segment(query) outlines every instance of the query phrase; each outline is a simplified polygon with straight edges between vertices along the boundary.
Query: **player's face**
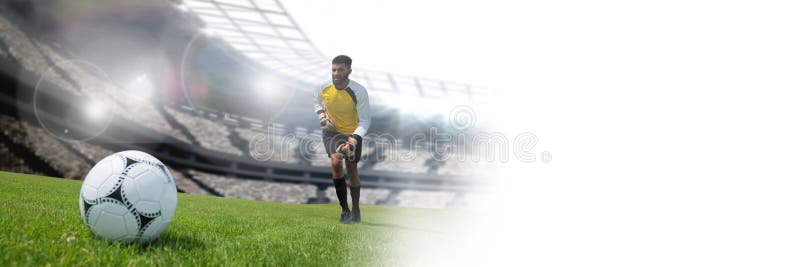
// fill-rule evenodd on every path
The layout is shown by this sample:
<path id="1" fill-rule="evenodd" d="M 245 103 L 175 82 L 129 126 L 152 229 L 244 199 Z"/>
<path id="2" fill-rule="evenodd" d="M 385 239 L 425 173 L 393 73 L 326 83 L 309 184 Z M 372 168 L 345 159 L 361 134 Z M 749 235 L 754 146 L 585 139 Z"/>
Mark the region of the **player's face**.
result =
<path id="1" fill-rule="evenodd" d="M 337 88 L 344 86 L 346 86 L 351 70 L 346 65 L 342 64 L 332 64 L 332 80 L 334 84 Z"/>

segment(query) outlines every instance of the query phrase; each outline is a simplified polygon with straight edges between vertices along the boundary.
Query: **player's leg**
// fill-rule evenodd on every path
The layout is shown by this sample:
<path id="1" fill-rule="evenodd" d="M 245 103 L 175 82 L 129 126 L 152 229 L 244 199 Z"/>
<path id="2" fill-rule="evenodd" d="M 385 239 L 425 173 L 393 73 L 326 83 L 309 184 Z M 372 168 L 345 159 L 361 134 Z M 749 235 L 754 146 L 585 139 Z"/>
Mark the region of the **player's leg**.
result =
<path id="1" fill-rule="evenodd" d="M 361 215 L 359 203 L 360 197 L 360 178 L 358 175 L 357 162 L 345 161 L 346 169 L 350 182 L 350 190 L 352 202 L 352 218 L 354 222 L 361 222 Z"/>
<path id="2" fill-rule="evenodd" d="M 356 137 L 357 141 L 357 145 L 355 147 L 354 155 L 352 159 L 345 159 L 346 170 L 350 180 L 350 184 L 352 203 L 352 220 L 355 222 L 361 222 L 361 215 L 359 203 L 360 201 L 360 178 L 358 174 L 357 164 L 360 160 L 362 147 L 362 141 L 360 137 Z"/>
<path id="3" fill-rule="evenodd" d="M 331 155 L 331 159 L 333 170 L 333 181 L 339 203 L 341 207 L 342 211 L 340 218 L 340 222 L 346 223 L 350 223 L 352 220 L 352 215 L 348 207 L 347 196 L 347 187 L 346 180 L 343 174 L 343 160 L 341 154 L 335 153 Z"/>
<path id="4" fill-rule="evenodd" d="M 344 223 L 348 223 L 351 222 L 351 215 L 347 200 L 347 186 L 343 168 L 343 158 L 341 154 L 335 152 L 335 148 L 342 143 L 343 138 L 339 137 L 342 135 L 327 134 L 323 134 L 323 144 L 325 145 L 326 151 L 331 161 L 333 182 L 337 197 L 342 210 L 340 221 Z"/>
<path id="5" fill-rule="evenodd" d="M 331 155 L 331 163 L 332 167 L 333 181 L 339 203 L 342 209 L 342 212 L 349 212 L 347 200 L 347 186 L 345 177 L 343 173 L 343 160 L 340 154 L 335 153 Z"/>

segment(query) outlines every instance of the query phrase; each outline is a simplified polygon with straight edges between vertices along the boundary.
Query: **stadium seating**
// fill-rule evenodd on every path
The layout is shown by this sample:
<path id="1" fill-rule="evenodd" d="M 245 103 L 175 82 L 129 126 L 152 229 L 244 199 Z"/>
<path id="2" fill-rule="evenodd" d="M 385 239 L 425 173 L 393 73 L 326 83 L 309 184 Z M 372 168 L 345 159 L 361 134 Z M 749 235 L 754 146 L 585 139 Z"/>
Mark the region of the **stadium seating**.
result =
<path id="1" fill-rule="evenodd" d="M 171 107 L 145 97 L 139 97 L 133 89 L 123 87 L 84 65 L 76 63 L 66 64 L 73 56 L 65 52 L 55 43 L 44 43 L 28 36 L 0 15 L 0 56 L 6 61 L 19 65 L 20 69 L 53 84 L 55 89 L 78 95 L 103 95 L 113 109 L 113 115 L 160 134 L 177 139 L 178 145 L 186 147 L 198 144 L 204 148 L 235 157 L 250 157 L 249 141 L 264 131 L 251 129 L 244 126 L 230 126 L 196 113 Z M 94 163 L 114 152 L 106 148 L 86 142 L 59 139 L 34 123 L 24 122 L 12 116 L 0 115 L 3 134 L 13 143 L 26 147 L 32 154 L 65 178 L 82 179 Z M 229 177 L 187 169 L 170 169 L 181 191 L 197 194 L 211 194 L 218 193 L 230 197 L 294 203 L 307 203 L 316 198 L 317 187 L 309 184 L 284 183 Z M 372 146 L 364 145 L 360 165 L 363 169 L 397 173 L 432 174 L 462 176 L 469 176 L 486 170 L 486 164 L 452 158 L 442 163 L 431 164 L 432 154 L 426 150 L 404 148 L 383 150 L 381 157 L 372 157 L 376 151 Z M 283 147 L 277 148 L 273 146 L 270 161 L 301 165 L 327 167 L 331 164 L 319 139 L 314 141 L 318 146 L 309 151 L 302 151 L 301 137 L 320 138 L 306 129 L 295 128 L 290 135 L 282 133 L 268 135 L 267 139 Z M 446 207 L 455 199 L 455 193 L 412 190 L 393 191 L 383 188 L 362 188 L 362 200 L 363 204 L 395 204 L 404 206 L 437 208 Z M 5 169 L 29 173 L 36 173 L 23 159 L 11 157 L 8 146 L 0 143 L 0 150 L 3 154 L 0 164 Z M 337 201 L 331 187 L 324 191 L 329 201 Z M 365 137 L 365 144 L 371 141 Z"/>
<path id="2" fill-rule="evenodd" d="M 179 190 L 191 194 L 212 195 L 212 193 L 204 189 L 194 181 L 183 174 L 183 172 L 169 166 L 166 166 L 172 175 L 175 180 L 176 185 Z"/>
<path id="3" fill-rule="evenodd" d="M 40 175 L 46 175 L 46 174 L 37 170 L 33 167 L 28 164 L 20 155 L 16 155 L 10 148 L 7 144 L 0 142 L 0 171 L 2 171 Z"/>
<path id="4" fill-rule="evenodd" d="M 104 158 L 114 153 L 113 151 L 106 149 L 102 147 L 85 142 L 74 140 L 64 140 L 64 142 L 77 151 L 82 155 L 87 158 L 93 163 L 97 163 Z"/>
<path id="5" fill-rule="evenodd" d="M 153 130 L 173 137 L 185 142 L 189 141 L 185 135 L 170 126 L 167 122 L 159 113 L 150 99 L 130 95 L 123 89 L 118 87 L 101 73 L 91 73 L 90 71 L 98 72 L 87 65 L 89 64 L 79 60 L 69 60 L 69 57 L 60 54 L 50 45 L 36 41 L 19 30 L 4 18 L 0 16 L 0 25 L 3 29 L 0 33 L 0 41 L 8 47 L 12 58 L 24 69 L 30 72 L 41 76 L 44 81 L 52 83 L 60 90 L 65 90 L 78 95 L 85 95 L 102 96 L 102 100 L 112 101 L 105 106 L 112 107 L 115 116 L 119 116 L 138 123 Z"/>
<path id="6" fill-rule="evenodd" d="M 385 154 L 387 159 L 376 164 L 373 169 L 378 170 L 398 172 L 421 173 L 426 173 L 427 169 L 424 164 L 427 159 L 431 157 L 431 153 L 423 150 L 414 150 L 403 148 L 399 148 L 395 149 L 386 149 Z"/>
<path id="7" fill-rule="evenodd" d="M 117 112 L 114 114 L 125 118 L 157 132 L 173 137 L 185 143 L 190 143 L 189 138 L 185 136 L 182 132 L 170 126 L 164 117 L 157 110 L 152 102 L 143 99 L 127 96 L 123 93 L 118 93 L 114 95 L 116 96 Z M 126 112 L 130 110 L 135 110 L 136 113 Z"/>
<path id="8" fill-rule="evenodd" d="M 458 176 L 469 175 L 473 168 L 473 166 L 470 161 L 454 159 L 446 161 L 446 164 L 438 169 L 437 173 L 444 175 L 451 175 Z"/>
<path id="9" fill-rule="evenodd" d="M 26 34 L 21 31 L 6 18 L 0 15 L 0 40 L 8 50 L 8 56 L 19 64 L 21 68 L 25 69 L 33 73 L 43 74 L 48 71 L 51 65 L 48 59 L 41 53 L 37 43 Z M 72 86 L 64 79 L 57 75 L 53 75 L 51 81 L 59 87 L 66 90 L 70 90 L 74 93 L 78 93 L 77 89 Z"/>
<path id="10" fill-rule="evenodd" d="M 299 162 L 298 155 L 295 153 L 299 144 L 298 139 L 293 135 L 274 134 L 268 132 L 238 127 L 234 129 L 240 137 L 248 142 L 248 146 L 245 151 L 250 151 L 250 143 L 254 144 L 257 153 L 264 156 L 254 157 L 257 160 L 265 160 L 295 164 Z"/>
<path id="11" fill-rule="evenodd" d="M 3 134 L 10 138 L 14 142 L 26 146 L 38 157 L 42 159 L 46 162 L 54 169 L 62 174 L 65 178 L 74 179 L 82 179 L 92 166 L 73 152 L 58 139 L 49 133 L 44 129 L 32 126 L 28 123 L 19 121 L 12 117 L 5 115 L 0 115 L 0 125 L 4 126 Z"/>
<path id="12" fill-rule="evenodd" d="M 65 140 L 64 142 L 76 150 L 83 156 L 91 160 L 93 164 L 95 164 L 104 158 L 114 153 L 115 152 L 102 147 L 84 142 L 73 140 Z M 183 173 L 167 165 L 167 167 L 174 178 L 178 189 L 186 193 L 210 195 L 211 193 L 205 190 L 190 179 L 184 176 Z"/>
<path id="13" fill-rule="evenodd" d="M 229 137 L 230 133 L 225 125 L 199 116 L 188 114 L 170 107 L 165 107 L 166 111 L 189 130 L 201 146 L 208 149 L 240 156 L 244 155 L 242 151 L 231 144 Z"/>
<path id="14" fill-rule="evenodd" d="M 219 192 L 226 197 L 277 202 L 302 204 L 307 203 L 317 195 L 317 187 L 307 184 L 285 183 L 227 177 L 194 170 L 187 171 L 192 177 Z"/>
<path id="15" fill-rule="evenodd" d="M 329 157 L 327 155 L 323 149 L 322 152 L 314 156 L 310 161 L 312 166 L 326 167 L 330 167 L 331 165 L 331 161 Z"/>
<path id="16" fill-rule="evenodd" d="M 127 90 L 117 87 L 113 82 L 99 76 L 103 74 L 89 73 L 84 69 L 75 64 L 61 64 L 62 72 L 70 76 L 71 80 L 78 84 L 82 95 L 101 96 L 101 100 L 109 101 L 112 103 L 105 103 L 113 112 L 114 116 L 118 116 L 137 123 L 145 127 L 155 131 L 175 138 L 183 142 L 189 142 L 189 139 L 182 133 L 171 126 L 158 110 L 153 100 L 137 94 L 132 87 Z M 66 59 L 62 58 L 46 45 L 41 45 L 43 51 L 54 60 L 61 62 Z"/>
<path id="17" fill-rule="evenodd" d="M 481 158 L 480 155 L 472 155 L 468 153 L 453 154 L 446 158 L 444 165 L 439 167 L 436 173 L 442 175 L 446 175 L 462 177 L 478 177 L 495 174 L 494 172 L 499 166 L 501 162 L 497 159 L 493 159 Z"/>

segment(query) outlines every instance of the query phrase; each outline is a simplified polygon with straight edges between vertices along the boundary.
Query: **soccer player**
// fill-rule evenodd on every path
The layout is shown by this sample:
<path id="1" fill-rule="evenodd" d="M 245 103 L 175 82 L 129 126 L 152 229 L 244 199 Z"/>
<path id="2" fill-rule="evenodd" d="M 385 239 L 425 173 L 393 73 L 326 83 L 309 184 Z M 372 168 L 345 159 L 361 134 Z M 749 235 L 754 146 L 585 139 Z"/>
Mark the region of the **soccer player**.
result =
<path id="1" fill-rule="evenodd" d="M 361 222 L 361 215 L 359 206 L 360 190 L 360 179 L 358 175 L 357 166 L 361 156 L 362 138 L 367 132 L 370 125 L 370 114 L 369 99 L 366 89 L 360 84 L 349 79 L 351 72 L 352 59 L 344 55 L 339 55 L 332 60 L 332 80 L 322 85 L 314 91 L 314 107 L 319 119 L 323 134 L 323 142 L 328 156 L 331 160 L 333 182 L 338 200 L 342 210 L 340 219 L 341 223 Z M 352 203 L 352 211 L 348 208 L 347 195 L 347 186 L 343 169 L 343 162 L 349 178 Z"/>

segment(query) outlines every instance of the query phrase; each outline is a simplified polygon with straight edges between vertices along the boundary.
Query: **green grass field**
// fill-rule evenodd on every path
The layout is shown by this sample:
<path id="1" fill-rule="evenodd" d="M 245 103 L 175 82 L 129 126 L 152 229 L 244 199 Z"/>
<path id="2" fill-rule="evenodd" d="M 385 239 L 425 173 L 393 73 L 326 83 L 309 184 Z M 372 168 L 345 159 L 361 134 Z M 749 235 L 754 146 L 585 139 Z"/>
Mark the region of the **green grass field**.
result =
<path id="1" fill-rule="evenodd" d="M 363 223 L 347 225 L 338 223 L 339 207 L 333 204 L 303 205 L 274 203 L 184 194 L 179 193 L 179 202 L 172 224 L 157 240 L 148 245 L 111 243 L 95 238 L 81 220 L 78 202 L 81 181 L 52 178 L 5 172 L 0 173 L 0 266 L 35 265 L 111 265 L 116 266 L 137 265 L 180 266 L 261 265 L 326 265 L 398 265 L 410 253 L 404 240 L 409 236 L 432 233 L 436 230 L 415 227 L 413 223 L 397 223 L 411 218 L 420 218 L 424 221 L 447 215 L 447 211 L 373 206 L 362 206 Z"/>

